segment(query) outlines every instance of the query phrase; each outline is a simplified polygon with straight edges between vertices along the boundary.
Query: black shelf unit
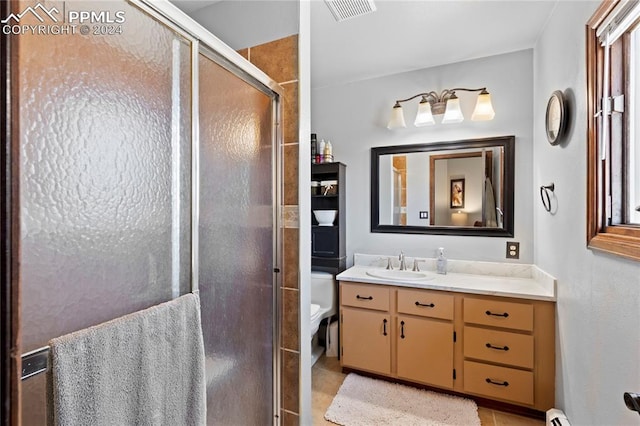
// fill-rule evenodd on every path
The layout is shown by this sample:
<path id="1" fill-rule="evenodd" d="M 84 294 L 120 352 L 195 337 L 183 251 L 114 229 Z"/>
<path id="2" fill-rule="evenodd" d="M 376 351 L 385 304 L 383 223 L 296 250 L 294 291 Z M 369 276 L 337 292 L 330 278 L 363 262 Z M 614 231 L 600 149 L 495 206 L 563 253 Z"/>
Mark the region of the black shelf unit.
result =
<path id="1" fill-rule="evenodd" d="M 337 195 L 311 195 L 312 226 L 311 234 L 312 270 L 323 271 L 338 274 L 346 269 L 346 165 L 341 162 L 332 163 L 312 164 L 311 171 L 311 181 L 324 181 L 333 180 L 337 181 Z M 333 226 L 319 226 L 313 214 L 313 210 L 337 210 L 337 216 Z"/>

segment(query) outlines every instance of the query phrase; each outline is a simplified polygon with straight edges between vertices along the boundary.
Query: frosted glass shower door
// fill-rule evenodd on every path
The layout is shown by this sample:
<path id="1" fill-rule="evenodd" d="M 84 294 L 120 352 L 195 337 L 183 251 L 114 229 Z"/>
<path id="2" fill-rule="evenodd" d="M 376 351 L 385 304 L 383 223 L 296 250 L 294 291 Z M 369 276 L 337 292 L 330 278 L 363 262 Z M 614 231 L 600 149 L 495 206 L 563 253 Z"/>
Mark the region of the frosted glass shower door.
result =
<path id="1" fill-rule="evenodd" d="M 122 34 L 102 35 L 82 34 L 20 35 L 18 56 L 20 167 L 21 276 L 22 280 L 21 332 L 23 353 L 46 345 L 49 339 L 112 319 L 171 299 L 190 290 L 191 266 L 191 43 L 147 14 L 123 1 L 73 1 L 73 9 L 124 13 L 126 20 L 122 25 Z M 21 396 L 24 425 L 45 425 L 45 375 L 41 374 L 23 381 Z M 23 9 L 35 3 L 29 1 L 18 4 Z M 60 4 L 43 1 L 44 8 Z"/>
<path id="2" fill-rule="evenodd" d="M 198 275 L 207 372 L 207 416 L 209 425 L 268 425 L 273 423 L 274 297 L 274 162 L 273 99 L 201 54 L 199 69 L 199 255 L 199 271 Z"/>

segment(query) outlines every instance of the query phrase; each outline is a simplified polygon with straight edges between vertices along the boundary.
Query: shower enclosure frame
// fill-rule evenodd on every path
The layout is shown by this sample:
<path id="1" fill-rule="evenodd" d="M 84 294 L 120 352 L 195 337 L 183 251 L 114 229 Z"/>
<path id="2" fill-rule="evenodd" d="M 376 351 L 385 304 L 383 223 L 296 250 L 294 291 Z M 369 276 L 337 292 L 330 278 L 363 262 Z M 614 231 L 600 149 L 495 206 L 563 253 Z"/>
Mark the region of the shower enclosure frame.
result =
<path id="1" fill-rule="evenodd" d="M 18 319 L 19 297 L 18 255 L 20 222 L 12 219 L 18 217 L 19 205 L 18 193 L 19 195 L 18 180 L 19 166 L 17 161 L 13 161 L 19 151 L 18 141 L 12 137 L 17 126 L 17 117 L 12 117 L 13 106 L 17 104 L 17 86 L 11 81 L 16 69 L 15 61 L 11 61 L 12 53 L 17 48 L 17 38 L 10 38 L 3 34 L 0 37 L 0 55 L 3 59 L 0 74 L 0 87 L 2 95 L 2 117 L 0 121 L 0 130 L 3 148 L 0 152 L 0 236 L 0 421 L 2 425 L 19 424 L 19 395 L 21 360 L 19 350 Z M 9 16 L 15 1 L 2 1 L 0 5 L 0 16 Z"/>
<path id="2" fill-rule="evenodd" d="M 191 291 L 198 293 L 198 278 L 199 174 L 199 77 L 198 73 L 199 55 L 203 54 L 234 75 L 272 98 L 272 177 L 273 281 L 272 367 L 273 371 L 273 425 L 280 425 L 281 390 L 280 346 L 281 302 L 280 297 L 282 258 L 281 204 L 282 200 L 282 87 L 261 71 L 167 0 L 126 0 L 183 37 L 191 43 L 191 144 L 192 148 L 191 169 L 192 180 L 191 215 Z M 19 108 L 18 88 L 14 77 L 17 73 L 17 60 L 13 59 L 12 51 L 17 51 L 18 36 L 10 37 L 2 34 L 0 45 L 0 54 L 3 64 L 0 71 L 2 99 L 2 119 L 0 125 L 2 148 L 0 152 L 0 225 L 2 232 L 0 239 L 0 402 L 0 424 L 19 424 L 20 412 L 20 377 L 21 365 L 19 329 L 19 303 L 20 285 L 19 266 L 20 246 L 19 199 L 19 147 L 18 117 L 11 114 Z M 16 0 L 0 1 L 0 16 L 6 16 L 18 7 Z"/>

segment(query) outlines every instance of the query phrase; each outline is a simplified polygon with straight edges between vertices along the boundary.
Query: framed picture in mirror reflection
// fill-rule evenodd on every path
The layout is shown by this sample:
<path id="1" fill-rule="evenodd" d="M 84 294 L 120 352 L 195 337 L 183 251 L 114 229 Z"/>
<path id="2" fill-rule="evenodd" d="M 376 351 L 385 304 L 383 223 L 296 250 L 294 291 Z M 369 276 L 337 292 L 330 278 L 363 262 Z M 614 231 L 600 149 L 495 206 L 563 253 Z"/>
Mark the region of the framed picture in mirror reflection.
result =
<path id="1" fill-rule="evenodd" d="M 465 183 L 465 178 L 457 178 L 455 179 L 451 179 L 450 184 L 450 208 L 464 208 L 465 192 L 464 193 Z"/>

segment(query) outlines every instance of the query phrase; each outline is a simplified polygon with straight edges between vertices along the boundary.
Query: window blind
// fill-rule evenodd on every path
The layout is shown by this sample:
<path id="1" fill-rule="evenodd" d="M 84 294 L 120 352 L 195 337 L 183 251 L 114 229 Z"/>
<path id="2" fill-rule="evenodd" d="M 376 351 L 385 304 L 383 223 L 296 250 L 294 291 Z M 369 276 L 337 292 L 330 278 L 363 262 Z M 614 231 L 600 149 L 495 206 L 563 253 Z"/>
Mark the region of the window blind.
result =
<path id="1" fill-rule="evenodd" d="M 610 79 L 610 47 L 633 25 L 640 19 L 640 0 L 621 0 L 596 28 L 596 35 L 604 49 L 603 88 L 600 109 L 596 115 L 599 116 L 600 122 L 598 139 L 599 141 L 599 155 L 601 160 L 605 160 L 607 156 L 608 139 L 610 138 L 608 117 L 611 113 L 611 108 L 610 89 L 609 85 Z"/>

